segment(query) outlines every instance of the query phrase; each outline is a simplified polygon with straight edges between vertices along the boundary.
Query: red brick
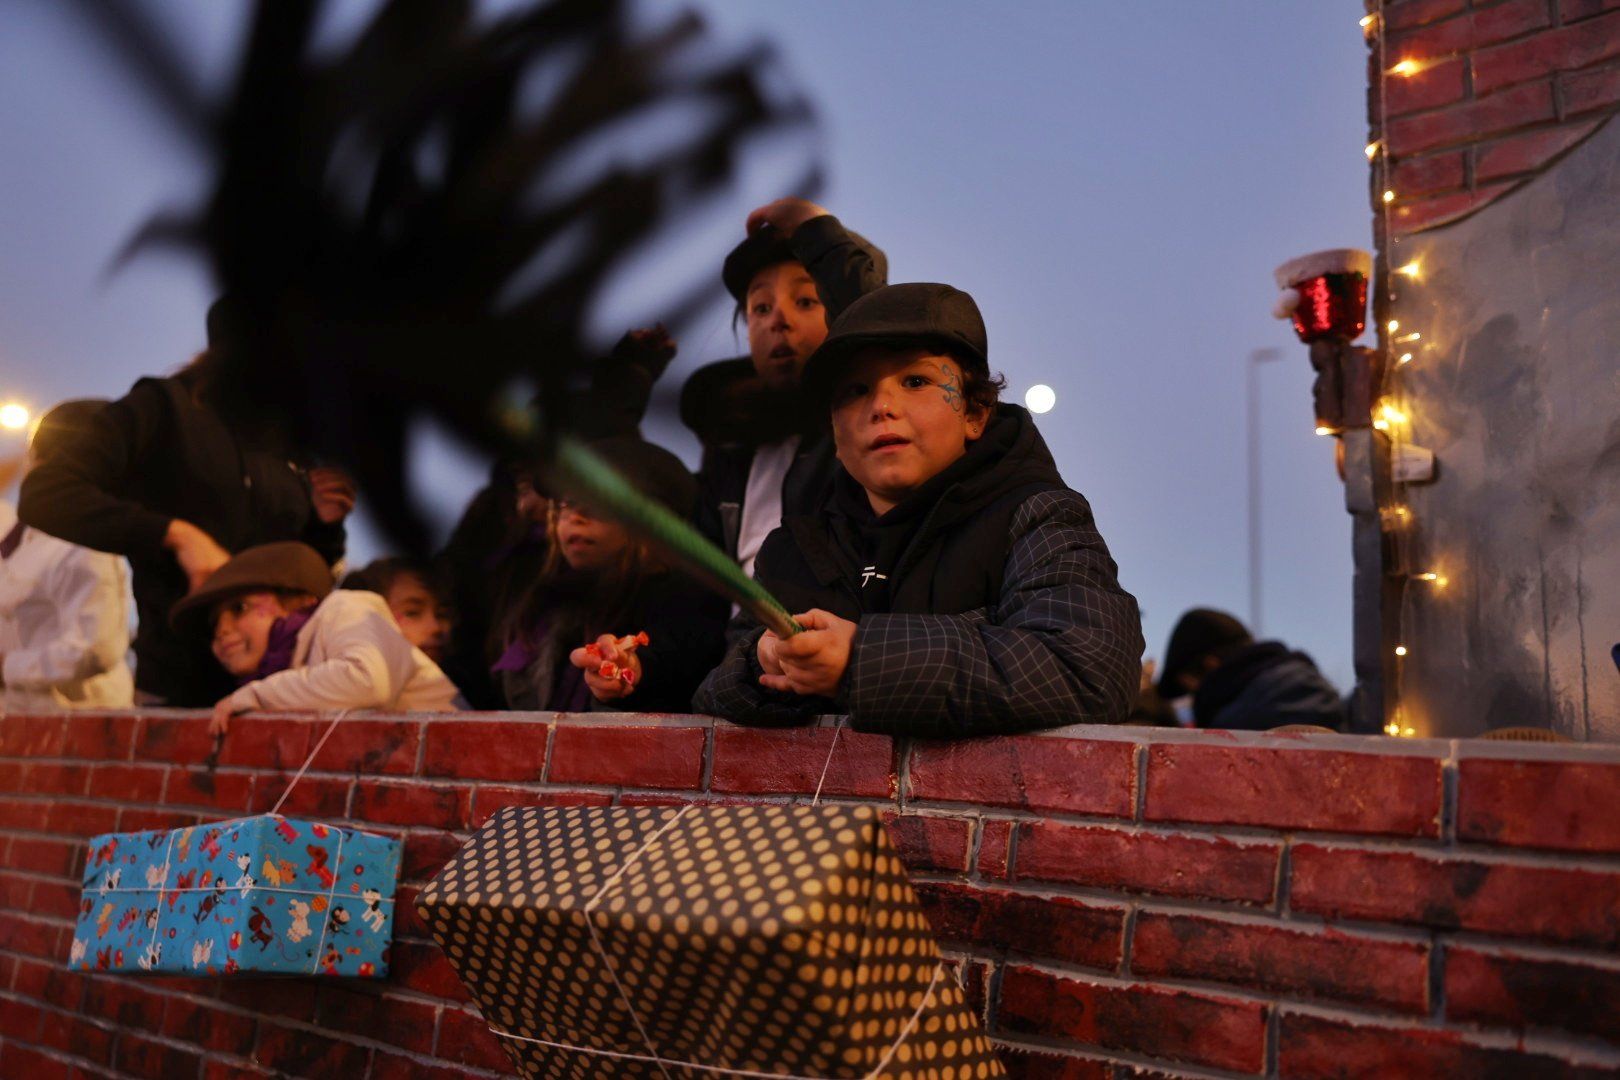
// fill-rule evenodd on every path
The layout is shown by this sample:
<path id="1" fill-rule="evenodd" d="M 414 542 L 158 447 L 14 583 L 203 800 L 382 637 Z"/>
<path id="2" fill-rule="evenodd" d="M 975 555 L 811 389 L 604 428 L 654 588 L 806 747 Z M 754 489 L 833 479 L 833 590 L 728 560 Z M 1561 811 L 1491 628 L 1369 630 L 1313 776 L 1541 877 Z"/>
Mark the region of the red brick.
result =
<path id="1" fill-rule="evenodd" d="M 177 766 L 170 769 L 165 792 L 165 803 L 172 806 L 199 806 L 233 814 L 243 814 L 250 808 L 256 778 L 253 774 L 213 772 L 206 769 L 186 766 Z"/>
<path id="2" fill-rule="evenodd" d="M 1038 1051 L 1024 1047 L 997 1047 L 997 1054 L 1005 1067 L 1008 1077 L 1012 1080 L 1108 1080 L 1115 1075 L 1108 1061 L 1064 1055 L 1054 1051 Z"/>
<path id="3" fill-rule="evenodd" d="M 76 802 L 63 800 L 51 803 L 47 820 L 46 832 L 88 837 L 113 832 L 117 827 L 119 808 L 111 805 Z"/>
<path id="4" fill-rule="evenodd" d="M 885 812 L 882 817 L 893 844 L 909 871 L 934 871 L 963 874 L 969 867 L 972 822 L 969 818 Z"/>
<path id="5" fill-rule="evenodd" d="M 371 1052 L 368 1048 L 265 1022 L 261 1026 L 254 1060 L 259 1064 L 272 1068 L 279 1074 L 297 1076 L 360 1077 L 367 1074 Z"/>
<path id="6" fill-rule="evenodd" d="M 292 780 L 292 776 L 259 776 L 256 783 L 252 801 L 253 813 L 266 813 L 279 804 L 279 813 L 283 815 L 327 820 L 346 817 L 351 787 L 355 784 L 368 782 L 345 777 L 312 776 L 305 774 L 288 793 L 287 786 Z"/>
<path id="7" fill-rule="evenodd" d="M 1092 740 L 1059 736 L 1021 736 L 994 739 L 915 743 L 911 752 L 908 797 L 914 800 L 960 802 L 1033 811 L 1129 817 L 1134 813 L 1136 744 L 1123 741 Z"/>
<path id="8" fill-rule="evenodd" d="M 449 829 L 460 829 L 467 819 L 470 800 L 469 789 L 463 786 L 439 786 L 416 782 L 390 782 L 362 779 L 356 782 L 353 798 L 352 817 L 361 821 Z"/>
<path id="9" fill-rule="evenodd" d="M 58 959 L 57 944 L 63 930 L 62 926 L 33 919 L 10 916 L 0 920 L 0 949 L 53 961 Z"/>
<path id="10" fill-rule="evenodd" d="M 260 1014 L 306 1022 L 313 1021 L 319 982 L 309 978 L 297 979 L 236 976 L 222 981 L 220 985 L 220 997 L 222 1001 L 235 1007 Z"/>
<path id="11" fill-rule="evenodd" d="M 1055 975 L 1031 968 L 1014 966 L 1004 970 L 995 1016 L 999 1030 L 1053 1038 L 1081 1045 L 1138 1053 L 1151 1057 L 1246 1072 L 1258 1072 L 1263 1065 L 1266 1017 L 1262 1004 L 1142 985 L 1105 984 Z"/>
<path id="12" fill-rule="evenodd" d="M 442 1013 L 436 1056 L 460 1064 L 506 1072 L 511 1071 L 512 1066 L 496 1036 L 491 1033 L 486 1022 L 479 1015 L 447 1007 Z"/>
<path id="13" fill-rule="evenodd" d="M 253 1049 L 258 1024 L 253 1017 L 221 1009 L 213 1002 L 201 1002 L 172 996 L 167 1002 L 160 1033 L 169 1038 L 198 1045 L 210 1050 L 244 1057 Z"/>
<path id="14" fill-rule="evenodd" d="M 487 780 L 540 781 L 544 772 L 549 725 L 545 723 L 449 720 L 436 720 L 428 722 L 422 775 Z"/>
<path id="15" fill-rule="evenodd" d="M 1509 175 L 1536 171 L 1557 155 L 1581 140 L 1596 127 L 1596 122 L 1505 138 L 1475 149 L 1475 177 L 1481 180 L 1495 179 Z"/>
<path id="16" fill-rule="evenodd" d="M 277 1073 L 236 1061 L 210 1059 L 205 1061 L 200 1080 L 240 1080 L 244 1077 L 283 1077 L 287 1074 Z"/>
<path id="17" fill-rule="evenodd" d="M 48 762 L 44 763 L 34 763 L 28 766 L 22 791 L 32 795 L 83 795 L 89 773 L 88 765 Z"/>
<path id="18" fill-rule="evenodd" d="M 392 946 L 390 965 L 391 983 L 423 994 L 460 1002 L 469 1000 L 464 985 L 438 946 L 398 940 Z"/>
<path id="19" fill-rule="evenodd" d="M 1147 820 L 1271 826 L 1290 829 L 1438 837 L 1442 792 L 1442 764 L 1437 758 L 1286 748 L 1163 744 L 1150 747 L 1144 816 Z"/>
<path id="20" fill-rule="evenodd" d="M 0 831 L 23 830 L 41 832 L 46 831 L 52 804 L 47 801 L 31 799 L 8 799 L 0 798 Z"/>
<path id="21" fill-rule="evenodd" d="M 1508 0 L 1420 28 L 1389 33 L 1386 37 L 1386 50 L 1389 57 L 1427 59 L 1473 50 L 1505 41 L 1548 26 L 1550 21 L 1548 0 Z"/>
<path id="22" fill-rule="evenodd" d="M 17 760 L 0 760 L 0 791 L 9 792 L 21 792 L 25 790 L 24 779 L 27 773 L 29 765 L 25 762 Z"/>
<path id="23" fill-rule="evenodd" d="M 1548 1028 L 1615 1041 L 1616 1017 L 1620 1017 L 1620 965 L 1529 957 L 1453 944 L 1446 949 L 1445 974 L 1446 1015 L 1452 1019 L 1517 1029 Z"/>
<path id="24" fill-rule="evenodd" d="M 65 961 L 65 956 L 59 959 L 52 957 L 49 962 L 18 961 L 15 988 L 18 993 L 66 1011 L 77 1011 L 83 998 L 85 987 L 93 977 L 67 971 L 61 964 Z"/>
<path id="25" fill-rule="evenodd" d="M 13 869 L 39 874 L 70 878 L 74 876 L 75 856 L 81 847 L 68 841 L 53 839 L 38 839 L 19 836 L 13 839 L 8 862 Z"/>
<path id="26" fill-rule="evenodd" d="M 415 907 L 420 888 L 412 885 L 400 885 L 396 891 L 395 918 L 394 926 L 396 939 L 410 937 L 427 939 L 431 937 L 431 933 Z"/>
<path id="27" fill-rule="evenodd" d="M 394 774 L 409 775 L 415 772 L 421 737 L 421 723 L 414 720 L 344 720 L 335 728 L 310 767 L 313 771 L 354 772 L 364 775 Z M 302 754 L 307 756 L 326 728 L 318 724 L 312 731 L 310 746 Z M 537 725 L 523 725 L 536 732 Z M 512 746 L 502 748 L 510 753 Z M 302 763 L 302 755 L 296 764 Z"/>
<path id="28" fill-rule="evenodd" d="M 430 1004 L 382 994 L 380 988 L 353 989 L 329 984 L 321 986 L 317 1007 L 317 1024 L 329 1030 L 385 1043 L 405 1051 L 425 1054 L 432 1052 L 438 1007 Z"/>
<path id="29" fill-rule="evenodd" d="M 462 1080 L 467 1075 L 462 1068 L 437 1065 L 379 1050 L 374 1055 L 369 1080 Z"/>
<path id="30" fill-rule="evenodd" d="M 612 796 L 604 792 L 578 791 L 538 791 L 530 789 L 485 785 L 481 785 L 473 792 L 472 811 L 468 826 L 477 830 L 494 814 L 507 806 L 606 806 L 612 803 Z"/>
<path id="31" fill-rule="evenodd" d="M 106 1066 L 112 1063 L 115 1031 L 89 1022 L 84 1018 L 58 1012 L 45 1012 L 37 1038 L 40 1044 L 87 1061 Z"/>
<path id="32" fill-rule="evenodd" d="M 1440 111 L 1391 121 L 1388 126 L 1388 151 L 1397 157 L 1459 143 L 1476 141 L 1486 137 L 1553 120 L 1555 112 L 1551 81 L 1542 81 L 1521 86 Z"/>
<path id="33" fill-rule="evenodd" d="M 1341 918 L 1366 919 L 1446 929 L 1467 929 L 1506 936 L 1612 948 L 1620 946 L 1620 874 L 1546 866 L 1423 856 L 1398 851 L 1362 850 L 1301 843 L 1293 849 L 1289 900 L 1293 910 Z"/>
<path id="34" fill-rule="evenodd" d="M 1454 221 L 1490 203 L 1513 187 L 1512 183 L 1495 183 L 1481 187 L 1470 193 L 1461 193 L 1397 204 L 1391 215 L 1394 231 L 1399 234 L 1408 234 Z"/>
<path id="35" fill-rule="evenodd" d="M 463 842 L 454 836 L 444 832 L 427 832 L 413 831 L 404 838 L 402 849 L 401 880 L 413 881 L 430 879 L 442 869 L 445 863 L 461 849 Z"/>
<path id="36" fill-rule="evenodd" d="M 1596 15 L 1620 6 L 1620 0 L 1558 0 L 1560 22 L 1566 24 Z"/>
<path id="37" fill-rule="evenodd" d="M 99 975 L 89 979 L 85 987 L 82 1004 L 82 1014 L 124 1027 L 153 1032 L 159 1030 L 167 1001 L 166 997 L 132 984 L 128 976 Z"/>
<path id="38" fill-rule="evenodd" d="M 718 800 L 703 800 L 681 795 L 631 792 L 620 794 L 614 801 L 614 805 L 625 807 L 677 807 L 699 802 L 705 805 L 718 805 L 723 804 Z"/>
<path id="39" fill-rule="evenodd" d="M 105 764 L 95 766 L 90 770 L 85 794 L 93 798 L 156 804 L 161 802 L 167 769 L 160 765 Z"/>
<path id="40" fill-rule="evenodd" d="M 37 915 L 71 921 L 76 919 L 81 887 L 79 883 L 39 881 L 34 884 L 30 902 L 31 911 Z"/>
<path id="41" fill-rule="evenodd" d="M 1436 62 L 1424 63 L 1418 71 L 1410 75 L 1390 75 L 1383 84 L 1387 98 L 1387 115 L 1392 118 L 1415 112 L 1434 109 L 1457 103 L 1465 98 L 1465 60 L 1461 58 Z M 1392 66 L 1407 57 L 1391 53 L 1389 62 Z"/>
<path id="42" fill-rule="evenodd" d="M 563 722 L 556 726 L 548 778 L 552 782 L 630 786 L 693 791 L 701 787 L 705 733 L 700 727 L 672 727 L 587 726 Z"/>
<path id="43" fill-rule="evenodd" d="M 212 752 L 214 739 L 207 731 L 210 720 L 206 715 L 184 717 L 142 716 L 136 731 L 133 758 L 138 761 L 202 764 Z"/>
<path id="44" fill-rule="evenodd" d="M 296 771 L 307 757 L 317 725 L 308 720 L 277 717 L 243 717 L 232 720 L 227 736 L 221 744 L 218 764 L 262 769 Z"/>
<path id="45" fill-rule="evenodd" d="M 1428 946 L 1335 932 L 1298 930 L 1281 926 L 1211 917 L 1142 911 L 1138 916 L 1132 943 L 1131 973 L 1225 982 L 1288 996 L 1352 1002 L 1383 1009 L 1421 1014 L 1427 1012 Z"/>
<path id="46" fill-rule="evenodd" d="M 1474 93 L 1482 96 L 1500 87 L 1559 72 L 1586 67 L 1620 54 L 1620 12 L 1614 12 L 1476 53 L 1471 57 Z"/>
<path id="47" fill-rule="evenodd" d="M 196 1075 L 202 1060 L 197 1054 L 141 1037 L 130 1031 L 123 1031 L 119 1036 L 116 1055 L 116 1066 L 121 1073 L 132 1076 L 150 1078 L 154 1080 L 171 1080 L 175 1077 Z"/>
<path id="48" fill-rule="evenodd" d="M 132 832 L 156 830 L 169 830 L 193 826 L 201 822 L 201 816 L 193 812 L 151 809 L 142 807 L 126 807 L 119 812 L 118 832 Z"/>
<path id="49" fill-rule="evenodd" d="M 1044 957 L 1108 971 L 1117 970 L 1122 960 L 1125 911 L 1123 907 L 1067 898 L 1031 896 L 1002 889 L 985 889 L 966 884 L 918 881 L 913 886 L 935 933 L 942 940 L 969 944 L 977 951 L 1010 952 Z"/>
<path id="50" fill-rule="evenodd" d="M 1560 850 L 1609 853 L 1620 852 L 1620 822 L 1612 815 L 1592 813 L 1592 807 L 1620 805 L 1620 764 L 1465 759 L 1458 764 L 1457 833 L 1459 840 Z"/>
<path id="51" fill-rule="evenodd" d="M 0 725 L 0 757 L 15 758 L 53 758 L 62 756 L 67 718 L 62 716 L 7 715 L 5 724 Z"/>
<path id="52" fill-rule="evenodd" d="M 1104 827 L 1082 827 L 1043 822 L 1020 825 L 1014 879 L 1065 882 L 1102 888 L 1269 905 L 1274 895 L 1281 844 L 1270 842 L 1240 843 L 1224 839 L 1123 831 Z"/>
<path id="53" fill-rule="evenodd" d="M 62 1075 L 67 1069 L 66 1064 L 59 1059 L 51 1056 L 44 1052 L 16 1042 L 0 1039 L 0 1075 L 8 1077 L 54 1077 Z"/>
<path id="54" fill-rule="evenodd" d="M 1397 31 L 1431 23 L 1465 10 L 1467 0 L 1394 0 L 1386 5 L 1384 18 L 1386 31 Z"/>
<path id="55" fill-rule="evenodd" d="M 894 797 L 896 782 L 894 741 L 887 736 L 824 728 L 772 730 L 716 725 L 710 791 L 756 794 L 813 793 L 825 774 L 822 794 L 887 799 Z"/>
<path id="56" fill-rule="evenodd" d="M 29 898 L 35 882 L 32 878 L 0 871 L 0 907 L 11 910 L 29 911 Z"/>
<path id="57" fill-rule="evenodd" d="M 1403 198 L 1463 187 L 1465 182 L 1464 152 L 1454 151 L 1440 154 L 1401 160 L 1396 163 L 1392 183 L 1393 189 Z"/>
<path id="58" fill-rule="evenodd" d="M 1305 1078 L 1339 1078 L 1355 1076 L 1404 1077 L 1545 1077 L 1581 1075 L 1581 1071 L 1553 1057 L 1507 1048 L 1489 1047 L 1470 1042 L 1458 1032 L 1416 1027 L 1399 1028 L 1350 1022 L 1284 1011 L 1280 1017 L 1278 1073 L 1283 1076 Z"/>
<path id="59" fill-rule="evenodd" d="M 1015 825 L 1013 821 L 987 819 L 982 822 L 978 859 L 978 873 L 985 878 L 995 880 L 1008 880 L 1013 867 L 1010 862 L 1012 839 Z"/>
<path id="60" fill-rule="evenodd" d="M 1600 109 L 1607 110 L 1620 103 L 1620 67 L 1607 67 L 1561 75 L 1560 80 L 1563 91 L 1563 107 L 1566 116 L 1574 116 Z"/>
<path id="61" fill-rule="evenodd" d="M 987 1022 L 987 995 L 991 969 L 987 963 L 964 959 L 947 961 L 947 968 L 952 979 L 956 981 L 970 1012 L 983 1024 Z"/>
<path id="62" fill-rule="evenodd" d="M 37 1041 L 37 1037 L 45 1012 L 38 1005 L 7 997 L 0 997 L 0 1037 L 9 1040 Z"/>

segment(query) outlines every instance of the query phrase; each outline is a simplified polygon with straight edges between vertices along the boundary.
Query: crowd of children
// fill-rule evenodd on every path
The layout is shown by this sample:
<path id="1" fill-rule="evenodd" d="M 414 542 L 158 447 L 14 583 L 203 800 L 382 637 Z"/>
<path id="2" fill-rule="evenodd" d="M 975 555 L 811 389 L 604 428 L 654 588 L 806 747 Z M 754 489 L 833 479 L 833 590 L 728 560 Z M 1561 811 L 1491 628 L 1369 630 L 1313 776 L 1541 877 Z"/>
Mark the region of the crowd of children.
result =
<path id="1" fill-rule="evenodd" d="M 1082 497 L 1064 483 L 1029 413 L 1000 401 L 983 322 L 971 296 L 944 284 L 887 284 L 884 254 L 813 203 L 785 198 L 753 212 L 721 275 L 747 331 L 749 355 L 698 369 L 681 393 L 681 415 L 704 445 L 698 475 L 639 434 L 640 414 L 676 347 L 662 327 L 629 334 L 596 374 L 607 390 L 583 403 L 580 434 L 641 493 L 695 524 L 793 611 L 803 631 L 780 638 L 670 567 L 632 532 L 585 505 L 549 497 L 544 479 L 522 463 L 501 463 L 436 561 L 385 558 L 334 581 L 356 492 L 346 479 L 258 432 L 236 431 L 209 408 L 210 357 L 228 346 L 227 327 L 210 320 L 210 350 L 176 377 L 143 380 L 120 402 L 64 405 L 40 426 L 15 525 L 0 545 L 0 663 L 8 707 L 127 703 L 131 693 L 123 657 L 122 560 L 129 559 L 138 614 L 134 695 L 139 702 L 213 707 L 216 731 L 244 710 L 477 708 L 707 712 L 743 723 L 783 725 L 838 711 L 858 729 L 938 737 L 1124 720 L 1137 694 L 1143 645 L 1138 615 Z"/>

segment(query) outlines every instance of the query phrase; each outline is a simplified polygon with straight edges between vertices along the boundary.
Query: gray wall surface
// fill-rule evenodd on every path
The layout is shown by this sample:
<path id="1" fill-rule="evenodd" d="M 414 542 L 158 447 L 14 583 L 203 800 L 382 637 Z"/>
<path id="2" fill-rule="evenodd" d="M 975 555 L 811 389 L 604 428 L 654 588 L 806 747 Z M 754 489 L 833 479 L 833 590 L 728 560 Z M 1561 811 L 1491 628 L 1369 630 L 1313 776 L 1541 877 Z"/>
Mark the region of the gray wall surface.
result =
<path id="1" fill-rule="evenodd" d="M 1424 335 L 1412 362 L 1396 372 L 1390 386 L 1410 417 L 1404 438 L 1437 453 L 1437 482 L 1405 489 L 1410 516 L 1408 570 L 1445 575 L 1445 588 L 1414 580 L 1404 602 L 1402 706 L 1419 734 L 1460 736 L 1506 725 L 1545 726 L 1580 739 L 1620 740 L 1620 677 L 1609 651 L 1620 638 L 1620 125 L 1610 122 L 1532 181 L 1470 217 L 1441 229 L 1400 238 L 1389 252 L 1392 266 L 1418 261 L 1421 275 L 1412 281 L 1397 275 L 1392 313 L 1401 330 Z"/>

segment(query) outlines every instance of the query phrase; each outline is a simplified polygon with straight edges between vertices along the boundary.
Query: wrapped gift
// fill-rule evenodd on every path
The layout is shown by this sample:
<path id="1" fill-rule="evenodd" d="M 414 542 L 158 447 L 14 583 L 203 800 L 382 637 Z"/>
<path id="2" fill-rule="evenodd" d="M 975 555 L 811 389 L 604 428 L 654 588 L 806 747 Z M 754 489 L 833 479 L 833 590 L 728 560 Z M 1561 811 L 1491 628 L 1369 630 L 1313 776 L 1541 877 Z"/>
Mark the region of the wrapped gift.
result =
<path id="1" fill-rule="evenodd" d="M 237 973 L 316 974 L 379 977 L 386 976 L 400 854 L 399 841 L 374 834 L 268 814 L 176 830 L 101 835 L 90 840 L 77 925 L 68 962 L 76 970 L 208 975 Z"/>
<path id="2" fill-rule="evenodd" d="M 997 1077 L 1005 1075 L 942 958 L 906 874 L 874 809 L 844 805 L 653 808 L 508 808 L 496 814 L 419 895 L 417 907 L 519 1070 L 531 1078 L 708 1077 L 733 1072 L 811 1077 Z"/>

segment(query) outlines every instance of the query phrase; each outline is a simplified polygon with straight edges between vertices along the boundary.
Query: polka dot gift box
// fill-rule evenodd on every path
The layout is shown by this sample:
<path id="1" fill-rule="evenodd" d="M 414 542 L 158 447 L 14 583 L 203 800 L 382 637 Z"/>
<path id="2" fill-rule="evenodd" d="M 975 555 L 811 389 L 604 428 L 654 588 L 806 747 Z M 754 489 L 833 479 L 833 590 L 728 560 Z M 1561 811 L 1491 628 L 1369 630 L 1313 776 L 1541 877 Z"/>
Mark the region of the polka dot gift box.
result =
<path id="1" fill-rule="evenodd" d="M 840 806 L 748 806 L 507 808 L 494 816 L 420 894 L 416 906 L 520 1072 L 534 1078 L 679 1078 L 764 1077 L 966 1080 L 1005 1075 L 938 951 L 905 872 L 874 809 Z"/>
<path id="2" fill-rule="evenodd" d="M 90 839 L 69 965 L 74 970 L 208 976 L 234 973 L 382 977 L 387 976 L 400 848 L 397 840 L 370 833 L 275 815 L 262 815 L 174 830 L 101 835 Z"/>

